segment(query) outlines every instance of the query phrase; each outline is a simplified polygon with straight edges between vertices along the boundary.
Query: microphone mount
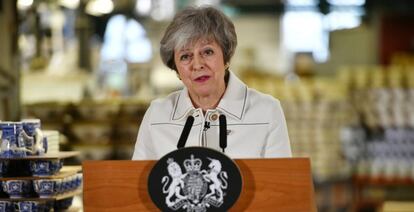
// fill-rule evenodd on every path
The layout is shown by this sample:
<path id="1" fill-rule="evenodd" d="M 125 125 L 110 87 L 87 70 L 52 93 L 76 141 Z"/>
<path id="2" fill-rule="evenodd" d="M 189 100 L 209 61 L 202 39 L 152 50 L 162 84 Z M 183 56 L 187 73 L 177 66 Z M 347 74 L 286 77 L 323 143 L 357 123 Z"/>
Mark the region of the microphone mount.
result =
<path id="1" fill-rule="evenodd" d="M 179 149 L 184 147 L 186 143 L 190 132 L 193 124 L 194 122 L 194 118 L 191 114 L 187 119 L 184 126 L 183 130 L 180 136 L 179 140 L 177 144 L 177 148 Z"/>
<path id="2" fill-rule="evenodd" d="M 219 145 L 222 150 L 223 153 L 225 153 L 225 149 L 227 146 L 227 125 L 226 116 L 222 113 L 219 117 Z M 191 114 L 187 119 L 184 125 L 184 127 L 177 144 L 177 148 L 180 149 L 184 147 L 186 143 L 194 122 L 194 118 Z M 206 122 L 205 130 L 209 128 L 210 128 L 210 123 Z"/>
<path id="3" fill-rule="evenodd" d="M 223 153 L 225 153 L 225 149 L 227 146 L 227 125 L 226 116 L 223 114 L 222 113 L 219 117 L 219 142 L 220 148 L 221 148 Z"/>

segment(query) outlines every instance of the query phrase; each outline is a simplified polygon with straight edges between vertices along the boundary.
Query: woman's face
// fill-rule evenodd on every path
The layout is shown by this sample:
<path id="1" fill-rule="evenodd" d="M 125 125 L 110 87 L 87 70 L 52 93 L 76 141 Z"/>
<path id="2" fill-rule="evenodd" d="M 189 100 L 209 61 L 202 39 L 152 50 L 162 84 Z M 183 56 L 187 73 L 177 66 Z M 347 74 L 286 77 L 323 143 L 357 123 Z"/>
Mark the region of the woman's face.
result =
<path id="1" fill-rule="evenodd" d="M 181 49 L 176 49 L 174 52 L 174 59 L 179 76 L 184 84 L 187 88 L 192 98 L 199 97 L 207 97 L 213 95 L 217 95 L 220 97 L 224 93 L 225 87 L 224 74 L 225 76 L 225 67 L 222 50 L 219 44 L 215 40 L 199 39 L 198 41 Z"/>

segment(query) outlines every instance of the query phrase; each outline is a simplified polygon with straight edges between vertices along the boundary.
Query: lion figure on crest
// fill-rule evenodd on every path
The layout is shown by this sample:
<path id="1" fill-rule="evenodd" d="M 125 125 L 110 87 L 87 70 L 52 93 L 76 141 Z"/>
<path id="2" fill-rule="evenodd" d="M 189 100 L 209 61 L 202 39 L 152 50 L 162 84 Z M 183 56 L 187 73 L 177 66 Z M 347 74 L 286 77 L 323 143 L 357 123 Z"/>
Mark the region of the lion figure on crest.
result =
<path id="1" fill-rule="evenodd" d="M 184 187 L 184 183 L 183 179 L 186 175 L 187 174 L 183 174 L 181 169 L 179 165 L 170 158 L 167 162 L 168 164 L 168 172 L 172 179 L 171 183 L 168 187 L 168 189 L 166 189 L 166 187 L 169 182 L 169 177 L 167 176 L 162 177 L 163 191 L 164 194 L 168 193 L 167 197 L 166 198 L 166 204 L 170 207 L 174 205 L 175 203 L 179 201 L 188 198 L 180 194 L 180 190 Z M 173 202 L 172 203 L 171 199 L 175 193 L 177 199 Z"/>

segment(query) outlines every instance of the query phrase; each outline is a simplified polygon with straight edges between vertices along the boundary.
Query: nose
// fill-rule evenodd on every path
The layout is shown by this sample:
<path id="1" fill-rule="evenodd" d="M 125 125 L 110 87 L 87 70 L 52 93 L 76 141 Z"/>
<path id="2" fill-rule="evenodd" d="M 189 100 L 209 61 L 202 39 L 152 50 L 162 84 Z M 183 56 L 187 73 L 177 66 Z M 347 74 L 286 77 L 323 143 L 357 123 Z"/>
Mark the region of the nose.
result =
<path id="1" fill-rule="evenodd" d="M 204 69 L 205 63 L 204 64 L 204 59 L 201 55 L 195 54 L 193 58 L 193 70 L 195 70 L 195 71 Z"/>

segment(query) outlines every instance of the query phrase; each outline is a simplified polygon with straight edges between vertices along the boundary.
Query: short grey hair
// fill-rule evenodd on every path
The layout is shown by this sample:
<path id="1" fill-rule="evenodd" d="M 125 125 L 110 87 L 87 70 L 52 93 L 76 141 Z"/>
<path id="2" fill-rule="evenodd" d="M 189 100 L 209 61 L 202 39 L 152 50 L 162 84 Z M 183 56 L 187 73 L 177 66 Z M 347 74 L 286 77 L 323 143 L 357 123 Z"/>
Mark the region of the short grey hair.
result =
<path id="1" fill-rule="evenodd" d="M 224 13 L 217 9 L 210 6 L 205 7 L 189 7 L 177 13 L 167 28 L 160 43 L 160 52 L 163 63 L 171 69 L 177 71 L 174 59 L 174 49 L 180 49 L 191 43 L 203 38 L 215 40 L 220 46 L 223 52 L 224 62 L 225 64 L 229 62 L 235 51 L 237 44 L 237 37 L 233 23 Z"/>

